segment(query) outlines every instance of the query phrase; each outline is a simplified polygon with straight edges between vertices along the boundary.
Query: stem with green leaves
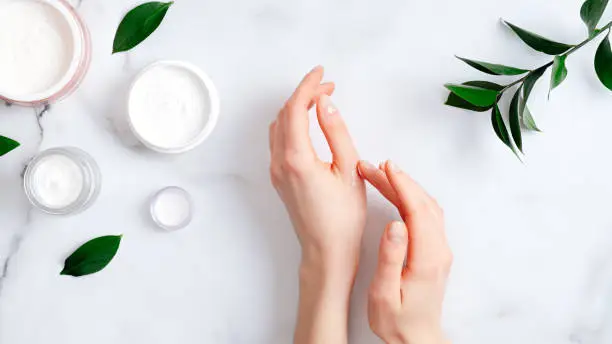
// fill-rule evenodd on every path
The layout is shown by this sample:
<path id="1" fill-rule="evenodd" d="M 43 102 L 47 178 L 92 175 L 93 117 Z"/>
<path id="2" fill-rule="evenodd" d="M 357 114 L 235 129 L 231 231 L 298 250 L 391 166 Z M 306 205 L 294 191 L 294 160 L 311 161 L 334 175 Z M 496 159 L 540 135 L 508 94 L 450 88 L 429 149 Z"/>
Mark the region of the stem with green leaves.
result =
<path id="1" fill-rule="evenodd" d="M 592 36 L 586 39 L 569 50 L 562 55 L 569 56 L 592 41 L 604 32 L 612 28 L 612 21 L 600 29 L 595 32 Z M 500 92 L 501 95 L 507 90 L 518 84 L 522 83 L 530 75 L 528 74 L 523 77 L 505 86 Z M 538 68 L 529 72 L 542 68 L 547 68 L 553 65 L 555 61 L 552 61 Z"/>
<path id="2" fill-rule="evenodd" d="M 561 85 L 568 76 L 566 61 L 569 56 L 595 39 L 605 32 L 607 36 L 600 44 L 594 59 L 595 72 L 603 85 L 612 92 L 612 43 L 609 36 L 612 31 L 612 22 L 597 28 L 610 0 L 585 0 L 579 13 L 588 30 L 588 37 L 578 44 L 572 45 L 552 40 L 524 29 L 505 20 L 503 22 L 517 37 L 534 50 L 554 57 L 552 61 L 536 69 L 531 70 L 510 66 L 475 60 L 457 56 L 459 60 L 484 73 L 496 76 L 522 76 L 518 79 L 506 85 L 480 80 L 475 80 L 457 84 L 446 84 L 445 86 L 450 92 L 445 104 L 451 106 L 467 110 L 479 112 L 491 111 L 491 121 L 496 136 L 521 160 L 523 153 L 522 130 L 540 131 L 535 122 L 527 103 L 535 85 L 548 69 L 552 68 L 548 95 L 549 99 L 552 91 Z M 518 85 L 509 107 L 508 127 L 499 107 L 501 99 L 505 92 Z"/>

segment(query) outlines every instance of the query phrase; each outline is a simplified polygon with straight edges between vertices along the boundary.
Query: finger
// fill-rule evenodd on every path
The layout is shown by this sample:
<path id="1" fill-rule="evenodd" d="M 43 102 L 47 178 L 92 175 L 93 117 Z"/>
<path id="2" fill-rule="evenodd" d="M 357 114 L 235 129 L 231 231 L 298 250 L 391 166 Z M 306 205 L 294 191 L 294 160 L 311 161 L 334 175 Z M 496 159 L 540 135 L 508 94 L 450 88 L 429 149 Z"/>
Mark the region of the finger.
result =
<path id="1" fill-rule="evenodd" d="M 407 174 L 403 172 L 392 161 L 387 161 L 384 167 L 385 172 L 390 184 L 398 195 L 398 198 L 401 204 L 400 211 L 404 214 L 409 215 L 422 208 L 431 201 L 430 198 L 424 190 Z"/>
<path id="2" fill-rule="evenodd" d="M 399 209 L 401 204 L 399 201 L 397 194 L 391 185 L 384 171 L 380 170 L 370 163 L 362 160 L 358 164 L 358 168 L 360 175 L 376 188 L 382 195 Z"/>
<path id="3" fill-rule="evenodd" d="M 316 66 L 305 76 L 298 86 L 289 100 L 288 103 L 292 106 L 307 108 L 307 105 L 314 99 L 316 99 L 317 91 L 318 90 L 323 78 L 324 70 L 322 66 Z"/>
<path id="4" fill-rule="evenodd" d="M 274 148 L 276 133 L 276 129 L 277 123 L 278 122 L 274 121 L 270 124 L 269 129 L 269 146 L 270 152 L 272 152 Z"/>
<path id="5" fill-rule="evenodd" d="M 371 286 L 371 292 L 376 296 L 392 302 L 392 304 L 401 304 L 401 295 L 402 273 L 407 252 L 408 236 L 406 227 L 403 222 L 396 221 L 389 224 L 385 230 L 381 239 L 379 250 L 378 266 Z"/>
<path id="6" fill-rule="evenodd" d="M 419 267 L 426 267 L 436 263 L 439 253 L 444 251 L 447 247 L 446 238 L 443 230 L 438 230 L 443 227 L 436 224 L 439 215 L 435 213 L 436 207 L 433 200 L 412 178 L 402 171 L 394 164 L 389 160 L 385 165 L 385 171 L 390 183 L 397 194 L 401 204 L 400 211 L 407 225 L 409 241 L 409 250 L 408 267 L 412 269 Z"/>
<path id="7" fill-rule="evenodd" d="M 300 154 L 304 154 L 315 155 L 309 135 L 309 129 L 308 106 L 311 101 L 315 101 L 317 94 L 323 75 L 323 68 L 319 66 L 306 75 L 294 93 L 290 98 L 279 116 L 279 130 L 282 130 L 283 142 L 283 148 L 287 151 L 291 151 Z"/>
<path id="8" fill-rule="evenodd" d="M 328 95 L 322 95 L 317 104 L 317 115 L 320 126 L 330 147 L 333 158 L 333 163 L 339 170 L 342 174 L 351 175 L 355 171 L 359 156 L 354 145 L 346 125 L 337 109 L 333 104 Z"/>
<path id="9" fill-rule="evenodd" d="M 317 100 L 321 95 L 325 94 L 329 96 L 330 96 L 334 93 L 335 89 L 335 84 L 332 82 L 328 82 L 320 85 L 315 98 L 311 100 L 308 107 L 309 111 L 313 106 L 315 106 Z"/>

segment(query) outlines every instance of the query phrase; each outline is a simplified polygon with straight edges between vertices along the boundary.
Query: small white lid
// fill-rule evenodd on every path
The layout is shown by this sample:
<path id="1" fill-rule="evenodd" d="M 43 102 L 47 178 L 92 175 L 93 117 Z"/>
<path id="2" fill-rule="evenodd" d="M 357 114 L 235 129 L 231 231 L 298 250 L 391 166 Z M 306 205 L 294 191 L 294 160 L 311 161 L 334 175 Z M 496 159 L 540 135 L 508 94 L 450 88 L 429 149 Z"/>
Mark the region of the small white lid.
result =
<path id="1" fill-rule="evenodd" d="M 161 228 L 170 231 L 181 229 L 187 226 L 191 223 L 193 216 L 193 202 L 189 193 L 182 188 L 175 186 L 170 186 L 162 189 L 153 196 L 150 206 L 150 210 L 153 221 Z"/>

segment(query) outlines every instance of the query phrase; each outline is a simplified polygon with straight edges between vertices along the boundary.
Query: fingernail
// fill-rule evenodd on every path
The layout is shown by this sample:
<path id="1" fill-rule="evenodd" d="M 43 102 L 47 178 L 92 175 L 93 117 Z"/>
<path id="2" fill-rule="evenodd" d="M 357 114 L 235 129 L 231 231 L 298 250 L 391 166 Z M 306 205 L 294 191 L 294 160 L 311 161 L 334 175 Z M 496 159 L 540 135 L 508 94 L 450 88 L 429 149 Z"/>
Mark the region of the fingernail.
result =
<path id="1" fill-rule="evenodd" d="M 314 67 L 311 71 L 311 73 L 321 69 L 324 67 L 320 65 L 318 65 Z"/>
<path id="2" fill-rule="evenodd" d="M 376 168 L 374 165 L 367 161 L 363 160 L 361 160 L 358 165 L 358 168 L 361 174 L 362 174 L 369 171 L 375 170 Z"/>
<path id="3" fill-rule="evenodd" d="M 406 232 L 401 223 L 397 222 L 393 222 L 390 227 L 388 231 L 388 237 L 390 241 L 397 243 L 403 243 Z"/>
<path id="4" fill-rule="evenodd" d="M 337 109 L 333 103 L 332 103 L 331 99 L 328 95 L 324 94 L 323 93 L 320 98 L 321 105 L 327 115 L 332 115 L 336 113 Z"/>
<path id="5" fill-rule="evenodd" d="M 379 163 L 379 169 L 384 171 L 384 167 L 385 163 L 384 162 L 380 162 L 382 163 Z"/>
<path id="6" fill-rule="evenodd" d="M 391 172 L 395 173 L 400 172 L 400 170 L 398 166 L 390 160 L 389 159 L 386 163 L 387 165 L 387 169 Z"/>

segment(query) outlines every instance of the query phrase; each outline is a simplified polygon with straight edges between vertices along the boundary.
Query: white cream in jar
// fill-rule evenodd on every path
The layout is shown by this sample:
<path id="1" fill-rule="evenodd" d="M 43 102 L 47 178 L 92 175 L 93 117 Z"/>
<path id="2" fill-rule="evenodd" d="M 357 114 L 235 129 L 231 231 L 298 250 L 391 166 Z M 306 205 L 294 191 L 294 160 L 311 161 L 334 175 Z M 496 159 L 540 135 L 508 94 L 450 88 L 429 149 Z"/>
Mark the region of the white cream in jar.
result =
<path id="1" fill-rule="evenodd" d="M 130 90 L 128 104 L 128 113 L 130 126 L 133 132 L 142 143 L 153 150 L 164 153 L 182 153 L 195 147 L 204 141 L 215 127 L 219 113 L 219 101 L 216 89 L 209 77 L 193 65 L 176 61 L 161 61 L 153 64 L 143 70 L 135 79 Z"/>
<path id="2" fill-rule="evenodd" d="M 99 193 L 101 184 L 101 174 L 98 166 L 91 156 L 85 152 L 75 147 L 63 147 L 46 150 L 40 153 L 28 164 L 24 176 L 24 188 L 27 196 L 31 203 L 41 210 L 51 214 L 62 215 L 77 213 L 89 207 L 96 199 Z"/>
<path id="3" fill-rule="evenodd" d="M 13 103 L 25 105 L 37 105 L 49 103 L 58 100 L 74 90 L 84 76 L 89 63 L 89 36 L 83 23 L 71 6 L 63 0 L 0 0 L 0 99 Z"/>

